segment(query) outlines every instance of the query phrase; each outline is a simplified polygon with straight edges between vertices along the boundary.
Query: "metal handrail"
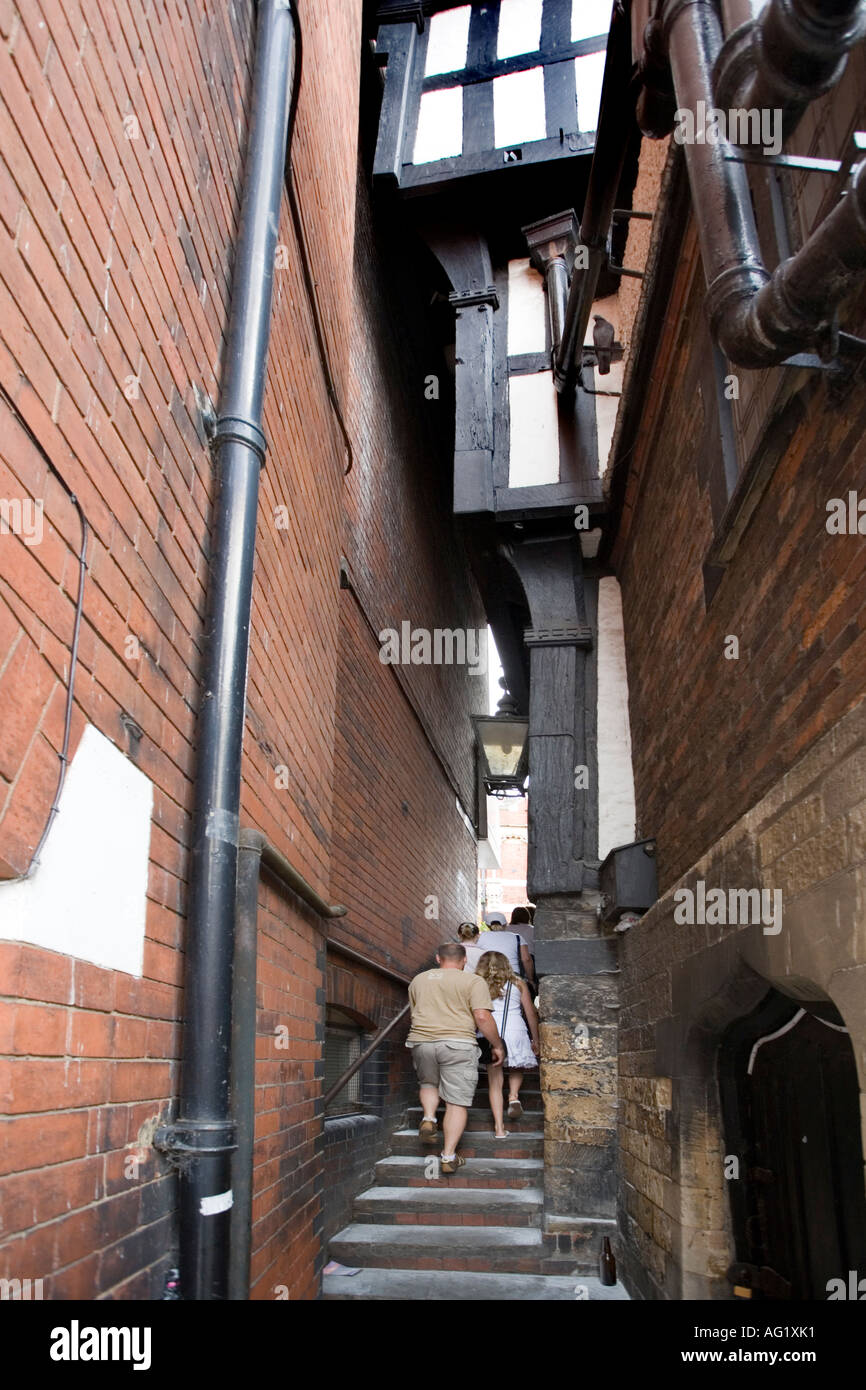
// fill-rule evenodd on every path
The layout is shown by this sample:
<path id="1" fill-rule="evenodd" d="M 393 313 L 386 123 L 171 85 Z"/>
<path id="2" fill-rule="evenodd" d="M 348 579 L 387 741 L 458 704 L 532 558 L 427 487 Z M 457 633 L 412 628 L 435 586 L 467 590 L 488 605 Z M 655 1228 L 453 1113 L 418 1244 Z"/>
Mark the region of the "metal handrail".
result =
<path id="1" fill-rule="evenodd" d="M 411 1006 L 407 1003 L 400 1011 L 376 1036 L 371 1043 L 332 1086 L 328 1089 L 323 1098 L 323 1110 L 329 1104 L 361 1067 L 373 1054 L 384 1040 L 404 1018 L 409 1011 Z"/>

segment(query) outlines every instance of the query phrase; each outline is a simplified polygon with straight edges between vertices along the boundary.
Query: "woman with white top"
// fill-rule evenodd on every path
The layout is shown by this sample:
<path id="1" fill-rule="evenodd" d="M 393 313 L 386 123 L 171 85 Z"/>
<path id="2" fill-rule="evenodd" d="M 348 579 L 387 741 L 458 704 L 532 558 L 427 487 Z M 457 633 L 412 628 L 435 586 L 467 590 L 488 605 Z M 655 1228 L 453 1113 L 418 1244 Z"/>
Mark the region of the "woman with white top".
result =
<path id="1" fill-rule="evenodd" d="M 523 1113 L 519 1093 L 525 1070 L 535 1068 L 540 1050 L 537 1015 L 528 986 L 513 970 L 507 957 L 499 951 L 484 951 L 475 967 L 475 974 L 487 983 L 493 1005 L 493 1018 L 506 1047 L 505 1064 L 488 1063 L 488 1088 L 497 1139 L 507 1137 L 508 1132 L 504 1129 L 503 1100 L 504 1069 L 508 1069 L 509 1095 L 507 1114 L 509 1119 L 518 1119 Z"/>
<path id="2" fill-rule="evenodd" d="M 464 945 L 466 953 L 466 959 L 464 969 L 473 973 L 478 961 L 483 953 L 483 949 L 478 944 L 480 933 L 478 925 L 471 922 L 464 922 L 458 927 L 457 938 L 460 943 Z"/>
<path id="3" fill-rule="evenodd" d="M 467 962 L 465 968 L 474 972 L 479 956 L 487 951 L 497 951 L 505 955 L 515 973 L 532 979 L 532 959 L 524 937 L 520 933 L 511 931 L 506 928 L 486 931 L 482 934 L 475 923 L 463 922 L 458 929 L 458 939 L 467 950 Z"/>

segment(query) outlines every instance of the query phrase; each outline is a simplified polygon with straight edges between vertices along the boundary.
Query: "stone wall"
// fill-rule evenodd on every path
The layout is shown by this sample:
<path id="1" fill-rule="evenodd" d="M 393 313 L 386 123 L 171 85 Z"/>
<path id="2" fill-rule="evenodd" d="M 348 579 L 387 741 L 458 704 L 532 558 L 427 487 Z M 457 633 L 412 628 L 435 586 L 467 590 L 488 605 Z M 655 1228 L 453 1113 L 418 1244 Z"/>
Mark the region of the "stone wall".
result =
<path id="1" fill-rule="evenodd" d="M 773 986 L 794 1000 L 830 1000 L 848 1028 L 860 1078 L 864 1146 L 866 1142 L 866 1010 L 866 702 L 862 702 L 820 738 L 807 753 L 678 880 L 622 941 L 619 1134 L 621 1179 L 618 1212 L 622 1266 L 631 1290 L 649 1298 L 730 1297 L 725 1273 L 734 1256 L 724 1158 L 717 1071 L 719 1041 L 730 1023 L 749 1014 Z M 709 887 L 781 890 L 783 909 L 780 932 L 765 932 L 762 926 L 679 924 L 674 920 L 676 890 L 695 887 L 699 879 Z"/>
<path id="2" fill-rule="evenodd" d="M 545 1175 L 544 1232 L 547 1245 L 568 1272 L 596 1270 L 602 1234 L 614 1236 L 616 1163 L 618 970 L 616 937 L 600 935 L 593 893 L 579 896 L 550 896 L 539 902 L 535 919 L 536 964 L 540 974 L 541 1062 L 540 1073 L 545 1115 L 544 1140 Z"/>

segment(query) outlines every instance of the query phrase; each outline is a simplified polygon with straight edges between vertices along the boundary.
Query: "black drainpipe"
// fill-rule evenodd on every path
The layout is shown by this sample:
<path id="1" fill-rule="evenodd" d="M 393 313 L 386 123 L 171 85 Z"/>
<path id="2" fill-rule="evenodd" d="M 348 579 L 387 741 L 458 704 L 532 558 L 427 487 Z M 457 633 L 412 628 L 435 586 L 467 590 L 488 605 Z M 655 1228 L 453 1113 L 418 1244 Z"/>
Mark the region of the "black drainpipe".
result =
<path id="1" fill-rule="evenodd" d="M 631 62 L 631 40 L 628 20 L 624 10 L 617 8 L 613 12 L 603 83 L 596 141 L 580 225 L 579 242 L 587 251 L 588 267 L 575 267 L 572 276 L 561 334 L 554 342 L 554 379 L 557 391 L 563 390 L 581 359 L 584 340 L 600 271 L 606 258 L 608 238 L 622 171 L 635 120 L 627 96 Z"/>
<path id="2" fill-rule="evenodd" d="M 686 143 L 685 154 L 707 285 L 707 303 L 713 335 L 731 363 L 754 368 L 781 363 L 791 354 L 814 346 L 826 353 L 837 308 L 866 275 L 866 160 L 853 171 L 848 192 L 795 255 L 780 264 L 771 276 L 763 263 L 745 166 L 733 159 L 728 144 Z M 695 112 L 698 101 L 713 102 L 713 69 L 722 48 L 721 26 L 714 0 L 661 0 L 655 12 L 667 45 L 677 106 Z M 852 8 L 852 0 L 819 0 L 818 8 L 826 13 Z M 650 135 L 659 133 L 654 120 Z"/>
<path id="3" fill-rule="evenodd" d="M 236 1143 L 229 1100 L 232 977 L 242 748 L 259 478 L 266 447 L 261 418 L 270 327 L 275 253 L 298 62 L 296 16 L 289 0 L 259 0 L 252 100 L 228 336 L 214 443 L 218 489 L 212 532 L 209 605 L 198 730 L 198 755 L 190 869 L 181 1097 L 178 1119 L 157 1136 L 157 1144 L 177 1158 L 180 1174 L 180 1258 L 182 1298 L 192 1301 L 227 1298 L 231 1189 L 231 1155 Z"/>

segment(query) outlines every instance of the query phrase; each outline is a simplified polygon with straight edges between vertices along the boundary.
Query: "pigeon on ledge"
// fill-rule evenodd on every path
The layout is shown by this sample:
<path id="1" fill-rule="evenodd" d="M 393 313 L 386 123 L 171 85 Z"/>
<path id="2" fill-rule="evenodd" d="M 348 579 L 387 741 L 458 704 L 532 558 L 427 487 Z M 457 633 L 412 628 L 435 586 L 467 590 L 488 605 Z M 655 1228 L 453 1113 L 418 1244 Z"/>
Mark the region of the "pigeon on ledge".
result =
<path id="1" fill-rule="evenodd" d="M 613 324 L 600 315 L 594 314 L 593 342 L 595 347 L 599 374 L 604 375 L 610 373 L 611 357 L 611 349 L 614 343 L 615 331 Z"/>

